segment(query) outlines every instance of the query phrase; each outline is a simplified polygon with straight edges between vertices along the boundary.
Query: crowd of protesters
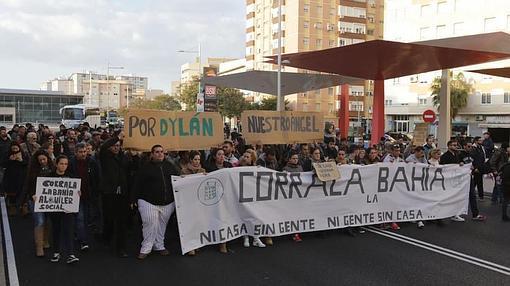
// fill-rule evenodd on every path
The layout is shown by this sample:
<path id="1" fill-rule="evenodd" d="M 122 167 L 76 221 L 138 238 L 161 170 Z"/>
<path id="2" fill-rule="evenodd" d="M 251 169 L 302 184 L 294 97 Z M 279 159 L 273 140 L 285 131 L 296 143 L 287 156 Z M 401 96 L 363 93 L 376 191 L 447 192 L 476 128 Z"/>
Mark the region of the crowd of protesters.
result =
<path id="1" fill-rule="evenodd" d="M 75 252 L 89 250 L 90 233 L 97 234 L 105 244 L 111 246 L 119 257 L 128 257 L 127 242 L 129 219 L 132 210 L 137 210 L 141 219 L 143 239 L 137 258 L 143 260 L 152 252 L 169 255 L 164 239 L 168 222 L 175 210 L 171 176 L 213 172 L 220 169 L 248 166 L 261 166 L 275 170 L 289 172 L 302 172 L 313 171 L 313 163 L 333 161 L 340 165 L 350 164 L 369 165 L 383 162 L 392 163 L 403 162 L 435 165 L 448 164 L 472 164 L 469 204 L 473 221 L 483 221 L 487 218 L 478 212 L 478 200 L 484 200 L 484 176 L 490 176 L 495 182 L 491 201 L 502 204 L 502 221 L 509 221 L 507 207 L 510 200 L 510 149 L 508 143 L 503 143 L 500 148 L 495 148 L 489 134 L 469 140 L 462 138 L 448 142 L 448 149 L 444 152 L 437 148 L 434 136 L 430 136 L 423 142 L 404 142 L 401 137 L 395 141 L 385 137 L 378 143 L 368 148 L 362 144 L 349 144 L 346 139 L 341 139 L 331 124 L 326 125 L 324 141 L 310 144 L 276 145 L 248 145 L 237 130 L 225 130 L 225 143 L 206 151 L 192 151 L 168 152 L 160 145 L 154 145 L 149 153 L 145 153 L 122 149 L 123 135 L 121 130 L 92 128 L 86 123 L 74 129 L 68 129 L 62 125 L 56 133 L 46 126 L 16 125 L 10 130 L 0 126 L 0 170 L 1 190 L 6 195 L 11 214 L 31 215 L 33 219 L 35 253 L 36 257 L 45 257 L 45 250 L 52 248 L 51 262 L 59 262 L 62 254 L 66 256 L 66 262 L 70 264 L 80 261 Z M 33 212 L 36 198 L 36 177 L 69 177 L 81 179 L 79 212 L 75 214 L 69 213 L 47 213 Z M 244 236 L 243 246 L 267 247 L 274 244 L 270 237 L 253 237 L 251 244 L 249 236 Z M 364 230 L 348 228 L 344 231 L 351 236 Z M 219 244 L 219 252 L 228 253 L 227 243 Z M 396 222 L 381 227 L 396 230 L 400 228 Z M 297 242 L 303 241 L 299 233 L 290 237 Z M 458 215 L 450 218 L 455 221 L 465 221 Z M 425 222 L 417 221 L 417 228 L 424 228 Z M 195 249 L 187 254 L 191 256 L 196 255 Z M 433 222 L 442 225 L 442 219 Z"/>

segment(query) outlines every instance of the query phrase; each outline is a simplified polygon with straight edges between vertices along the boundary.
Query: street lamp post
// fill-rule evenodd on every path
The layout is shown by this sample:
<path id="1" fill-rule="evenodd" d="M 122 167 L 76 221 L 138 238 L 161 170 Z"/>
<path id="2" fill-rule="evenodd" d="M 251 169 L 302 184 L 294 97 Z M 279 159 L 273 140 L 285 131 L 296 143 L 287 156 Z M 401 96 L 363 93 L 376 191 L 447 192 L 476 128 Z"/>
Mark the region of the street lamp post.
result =
<path id="1" fill-rule="evenodd" d="M 198 85 L 198 89 L 197 98 L 201 91 L 201 82 L 202 74 L 201 55 L 201 43 L 198 44 L 198 49 L 197 51 L 191 50 L 177 50 L 178 53 L 191 53 L 198 54 L 198 68 L 199 76 Z"/>
<path id="2" fill-rule="evenodd" d="M 281 86 L 282 54 L 282 0 L 278 0 L 278 63 L 277 84 L 277 111 L 283 111 L 285 110 L 285 106 L 284 99 L 281 94 Z"/>
<path id="3" fill-rule="evenodd" d="M 109 124 L 109 120 L 110 118 L 109 114 L 111 106 L 110 101 L 110 91 L 109 80 L 110 70 L 113 69 L 124 69 L 124 67 L 120 66 L 110 66 L 110 64 L 108 61 L 107 70 L 107 102 L 108 100 L 107 109 L 107 124 Z"/>

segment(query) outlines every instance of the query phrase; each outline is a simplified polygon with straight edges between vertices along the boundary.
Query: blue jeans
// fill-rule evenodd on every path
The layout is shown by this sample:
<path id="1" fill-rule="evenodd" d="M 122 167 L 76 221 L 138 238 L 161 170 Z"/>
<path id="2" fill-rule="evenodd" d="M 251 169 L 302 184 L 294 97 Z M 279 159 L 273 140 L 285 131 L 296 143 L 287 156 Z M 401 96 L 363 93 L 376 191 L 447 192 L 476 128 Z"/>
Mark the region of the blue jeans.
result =
<path id="1" fill-rule="evenodd" d="M 86 244 L 88 240 L 87 230 L 88 224 L 89 207 L 89 203 L 86 201 L 81 200 L 80 202 L 79 211 L 76 216 L 75 218 L 76 228 L 76 232 L 78 240 L 82 243 Z"/>
<path id="2" fill-rule="evenodd" d="M 34 227 L 40 227 L 44 226 L 46 219 L 46 214 L 43 212 L 34 212 L 34 210 L 35 204 L 31 198 L 28 201 L 28 203 L 29 209 L 32 214 L 32 215 L 34 222 Z"/>

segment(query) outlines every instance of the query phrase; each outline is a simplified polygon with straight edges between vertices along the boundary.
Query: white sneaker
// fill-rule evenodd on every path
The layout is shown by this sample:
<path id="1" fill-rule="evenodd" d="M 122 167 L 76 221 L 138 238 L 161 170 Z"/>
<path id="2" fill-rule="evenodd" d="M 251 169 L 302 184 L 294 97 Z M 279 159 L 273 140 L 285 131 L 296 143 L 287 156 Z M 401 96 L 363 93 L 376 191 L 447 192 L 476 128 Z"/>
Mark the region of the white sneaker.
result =
<path id="1" fill-rule="evenodd" d="M 423 222 L 421 221 L 420 220 L 417 224 L 417 227 L 421 229 L 422 228 L 425 226 Z"/>
<path id="2" fill-rule="evenodd" d="M 450 219 L 453 221 L 460 222 L 464 222 L 465 220 L 465 219 L 458 215 L 455 216 Z"/>
<path id="3" fill-rule="evenodd" d="M 244 244 L 243 242 L 244 246 L 245 247 L 250 247 L 249 237 L 248 236 L 244 236 Z"/>
<path id="4" fill-rule="evenodd" d="M 261 248 L 263 248 L 267 246 L 259 239 L 261 238 L 255 237 L 253 241 L 253 246 L 255 246 Z"/>

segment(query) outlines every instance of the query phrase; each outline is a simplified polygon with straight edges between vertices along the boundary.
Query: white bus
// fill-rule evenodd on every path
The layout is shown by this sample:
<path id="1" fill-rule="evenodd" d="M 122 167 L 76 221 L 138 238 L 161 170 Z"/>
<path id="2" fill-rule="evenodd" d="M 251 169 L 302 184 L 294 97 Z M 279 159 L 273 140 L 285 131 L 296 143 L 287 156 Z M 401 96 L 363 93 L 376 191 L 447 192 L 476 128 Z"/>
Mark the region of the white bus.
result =
<path id="1" fill-rule="evenodd" d="M 60 112 L 62 120 L 62 124 L 66 126 L 66 128 L 74 128 L 87 121 L 92 128 L 101 126 L 100 110 L 99 107 L 82 104 L 77 105 L 67 105 L 61 108 Z"/>

